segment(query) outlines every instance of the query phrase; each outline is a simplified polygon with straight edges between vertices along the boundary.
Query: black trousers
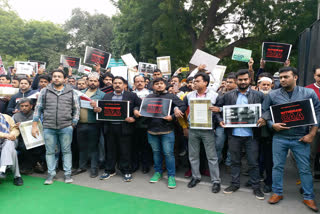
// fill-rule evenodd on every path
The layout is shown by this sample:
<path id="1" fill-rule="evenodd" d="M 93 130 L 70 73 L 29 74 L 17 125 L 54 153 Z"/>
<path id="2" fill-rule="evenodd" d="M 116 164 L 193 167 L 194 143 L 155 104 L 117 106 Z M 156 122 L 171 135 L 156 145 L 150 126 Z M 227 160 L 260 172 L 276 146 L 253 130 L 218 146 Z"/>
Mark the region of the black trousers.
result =
<path id="1" fill-rule="evenodd" d="M 45 147 L 43 146 L 33 148 L 29 150 L 26 149 L 25 144 L 24 145 L 22 138 L 21 141 L 19 140 L 17 151 L 18 149 L 18 154 L 19 163 L 22 169 L 31 169 L 35 166 L 37 162 L 43 162 L 44 160 L 45 151 Z"/>
<path id="2" fill-rule="evenodd" d="M 153 155 L 151 147 L 148 141 L 147 133 L 147 129 L 141 128 L 136 128 L 134 132 L 134 140 L 132 148 L 132 169 L 138 169 L 139 167 L 140 162 L 141 162 L 143 167 L 150 167 L 152 163 L 152 155 Z"/>
<path id="3" fill-rule="evenodd" d="M 259 162 L 260 174 L 263 174 L 264 170 L 266 171 L 266 177 L 264 181 L 265 184 L 269 186 L 273 185 L 272 184 L 272 169 L 273 165 L 272 146 L 272 138 L 262 138 L 259 140 L 260 144 L 260 153 Z"/>
<path id="4" fill-rule="evenodd" d="M 120 170 L 123 174 L 130 174 L 132 173 L 131 162 L 131 158 L 132 150 L 131 152 L 132 142 L 132 136 L 130 135 L 123 135 L 121 125 L 113 124 L 112 124 L 108 129 L 107 133 L 105 133 L 105 141 L 106 159 L 106 163 L 105 172 L 111 174 L 115 172 L 115 167 L 117 162 Z"/>

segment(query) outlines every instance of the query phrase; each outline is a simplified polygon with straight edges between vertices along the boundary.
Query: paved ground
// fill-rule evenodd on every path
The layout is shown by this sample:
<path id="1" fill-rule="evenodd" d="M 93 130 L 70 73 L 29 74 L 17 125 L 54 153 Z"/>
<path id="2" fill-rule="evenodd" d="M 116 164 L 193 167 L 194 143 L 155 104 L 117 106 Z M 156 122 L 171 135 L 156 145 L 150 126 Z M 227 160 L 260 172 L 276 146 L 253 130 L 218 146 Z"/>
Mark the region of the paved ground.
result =
<path id="1" fill-rule="evenodd" d="M 239 191 L 229 195 L 224 194 L 222 191 L 217 194 L 211 193 L 211 185 L 209 182 L 209 177 L 203 177 L 201 183 L 191 189 L 187 188 L 187 184 L 189 180 L 183 177 L 184 171 L 183 169 L 177 171 L 177 188 L 172 190 L 167 188 L 167 181 L 166 177 L 156 184 L 151 184 L 148 182 L 153 172 L 145 175 L 138 171 L 133 174 L 134 178 L 132 182 L 127 183 L 122 181 L 122 177 L 119 173 L 115 176 L 105 181 L 101 181 L 97 178 L 93 179 L 89 177 L 89 171 L 74 177 L 74 184 L 114 192 L 140 197 L 163 201 L 182 205 L 205 209 L 229 214 L 254 213 L 265 214 L 302 213 L 314 213 L 307 209 L 302 203 L 303 199 L 299 192 L 300 187 L 295 184 L 298 177 L 296 170 L 289 160 L 286 165 L 284 191 L 284 200 L 276 205 L 270 205 L 266 202 L 270 195 L 266 195 L 266 200 L 257 200 L 252 193 L 252 190 L 244 187 L 244 183 L 247 181 L 248 177 L 244 176 L 241 177 L 242 186 Z M 222 188 L 225 188 L 230 183 L 230 177 L 226 172 L 224 166 L 221 170 Z M 314 185 L 316 199 L 320 198 L 320 182 L 315 182 Z M 58 180 L 63 180 L 63 175 L 61 171 L 58 175 Z M 44 177 L 44 175 L 36 175 L 34 176 L 40 176 Z M 101 169 L 100 174 L 103 173 Z"/>

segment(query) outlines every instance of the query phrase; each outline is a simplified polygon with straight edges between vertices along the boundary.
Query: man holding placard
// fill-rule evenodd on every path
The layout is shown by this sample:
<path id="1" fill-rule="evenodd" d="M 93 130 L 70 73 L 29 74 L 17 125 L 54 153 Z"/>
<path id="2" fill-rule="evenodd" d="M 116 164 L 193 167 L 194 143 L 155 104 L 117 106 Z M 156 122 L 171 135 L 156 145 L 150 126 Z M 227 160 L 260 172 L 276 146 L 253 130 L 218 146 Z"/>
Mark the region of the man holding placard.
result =
<path id="1" fill-rule="evenodd" d="M 302 186 L 304 199 L 303 203 L 308 207 L 314 211 L 319 211 L 314 200 L 313 185 L 312 175 L 310 165 L 310 146 L 318 130 L 318 123 L 320 119 L 320 102 L 315 92 L 311 89 L 298 86 L 296 84 L 298 77 L 298 73 L 296 69 L 292 67 L 286 67 L 279 70 L 280 83 L 282 88 L 270 92 L 267 96 L 263 103 L 264 117 L 268 119 L 268 126 L 272 128 L 275 132 L 273 138 L 273 157 L 272 186 L 273 193 L 268 202 L 271 204 L 275 204 L 283 199 L 283 175 L 287 154 L 289 149 L 293 152 L 298 168 Z M 272 116 L 277 113 L 272 109 L 279 105 L 288 105 L 290 105 L 280 109 L 283 116 L 277 117 Z M 299 101 L 307 100 L 311 99 L 313 104 L 309 104 L 308 108 L 312 110 L 304 111 L 305 106 L 300 106 Z M 316 121 L 311 126 L 309 121 L 304 121 L 303 119 L 312 118 Z M 289 127 L 289 123 L 300 123 L 300 127 Z M 290 113 L 290 117 L 284 116 Z M 280 119 L 280 123 L 275 121 Z M 292 102 L 296 103 L 290 106 Z M 297 109 L 293 107 L 297 105 Z"/>

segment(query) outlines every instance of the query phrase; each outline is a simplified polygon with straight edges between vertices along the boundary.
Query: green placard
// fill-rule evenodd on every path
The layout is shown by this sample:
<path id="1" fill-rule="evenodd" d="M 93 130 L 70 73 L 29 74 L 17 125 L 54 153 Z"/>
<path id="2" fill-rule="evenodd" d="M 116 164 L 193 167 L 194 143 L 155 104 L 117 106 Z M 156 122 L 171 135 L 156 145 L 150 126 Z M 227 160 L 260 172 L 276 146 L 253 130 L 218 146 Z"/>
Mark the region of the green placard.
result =
<path id="1" fill-rule="evenodd" d="M 252 51 L 253 50 L 242 49 L 244 48 L 239 48 L 235 47 L 232 55 L 232 60 L 234 60 L 244 62 L 249 62 L 251 57 Z"/>
<path id="2" fill-rule="evenodd" d="M 111 58 L 109 63 L 108 66 L 109 67 L 111 68 L 112 67 L 126 66 L 123 61 L 122 59 L 117 59 Z"/>

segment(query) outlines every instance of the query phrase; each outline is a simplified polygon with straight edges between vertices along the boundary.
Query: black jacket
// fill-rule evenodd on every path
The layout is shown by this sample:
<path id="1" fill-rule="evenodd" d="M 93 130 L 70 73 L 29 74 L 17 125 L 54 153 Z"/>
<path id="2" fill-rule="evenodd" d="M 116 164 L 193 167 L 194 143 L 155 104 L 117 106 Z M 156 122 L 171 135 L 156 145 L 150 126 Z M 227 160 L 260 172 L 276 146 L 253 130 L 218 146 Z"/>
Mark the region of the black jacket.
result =
<path id="1" fill-rule="evenodd" d="M 8 115 L 12 116 L 14 114 L 12 113 L 17 107 L 18 109 L 17 103 L 17 99 L 20 98 L 25 98 L 32 95 L 33 94 L 38 92 L 34 90 L 30 90 L 30 89 L 24 93 L 21 92 L 21 90 L 16 94 L 12 96 L 8 104 L 7 111 L 6 111 Z"/>

